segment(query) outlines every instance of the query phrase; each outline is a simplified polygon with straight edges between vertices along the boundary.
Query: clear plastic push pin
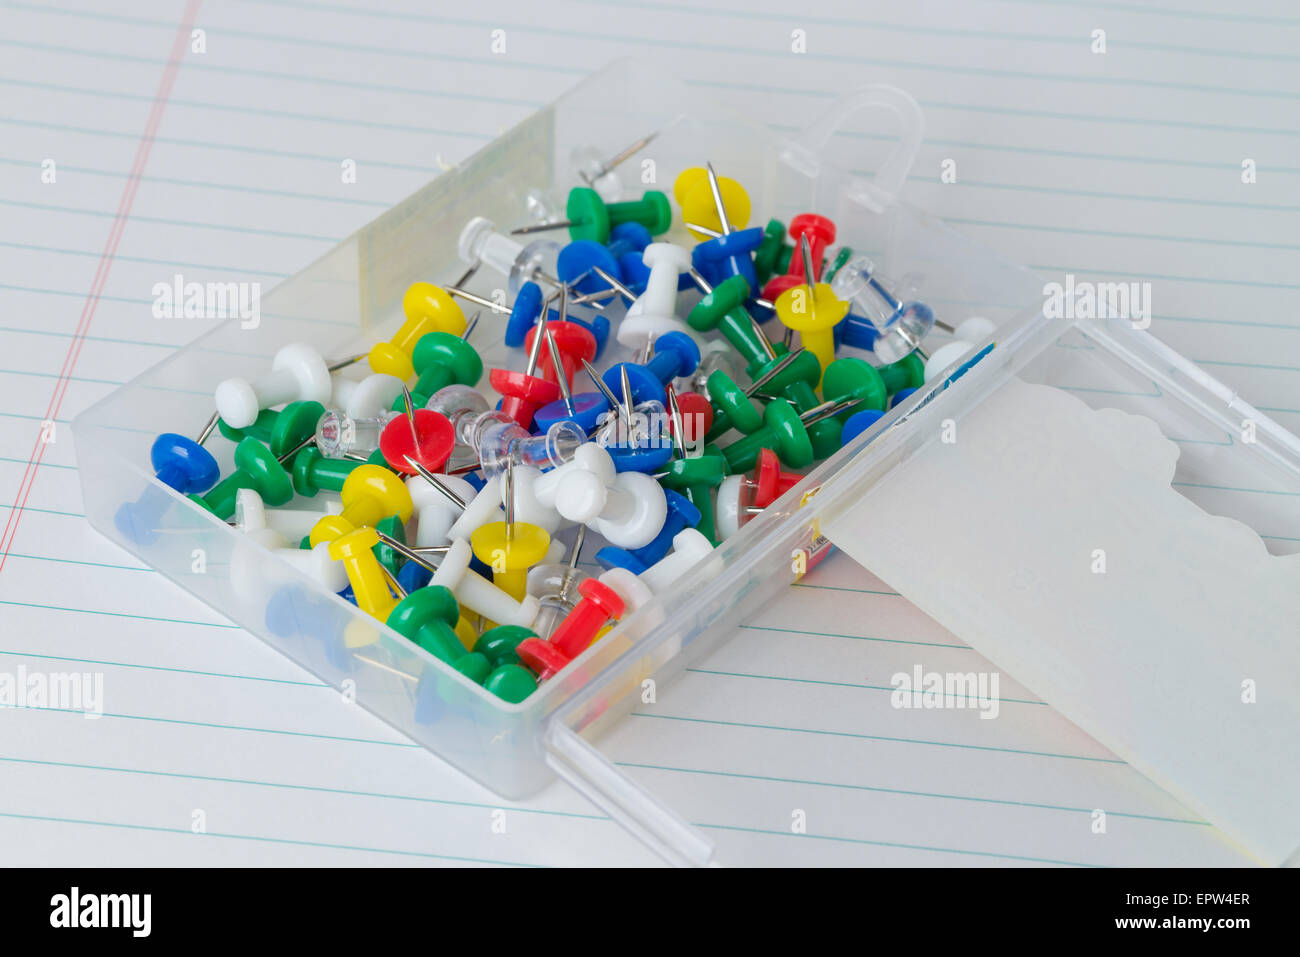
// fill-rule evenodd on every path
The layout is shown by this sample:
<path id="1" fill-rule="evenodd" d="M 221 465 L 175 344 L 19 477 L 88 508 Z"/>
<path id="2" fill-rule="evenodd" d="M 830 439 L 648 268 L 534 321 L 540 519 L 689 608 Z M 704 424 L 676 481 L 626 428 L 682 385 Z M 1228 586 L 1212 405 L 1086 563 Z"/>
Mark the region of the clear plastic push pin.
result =
<path id="1" fill-rule="evenodd" d="M 856 313 L 871 322 L 878 334 L 872 350 L 882 363 L 892 363 L 915 351 L 920 351 L 923 359 L 927 357 L 920 345 L 935 325 L 950 332 L 952 327 L 936 320 L 932 309 L 922 302 L 897 298 L 889 289 L 891 282 L 879 274 L 873 259 L 858 255 L 837 272 L 831 284 L 834 295 L 850 303 Z M 915 282 L 906 281 L 898 287 L 905 296 L 915 288 Z"/>
<path id="2" fill-rule="evenodd" d="M 333 459 L 340 459 L 358 456 L 366 457 L 379 447 L 380 435 L 387 424 L 403 413 L 391 411 L 381 411 L 377 416 L 353 417 L 340 410 L 328 410 L 318 422 L 315 433 L 315 444 L 324 456 Z"/>
<path id="3" fill-rule="evenodd" d="M 561 285 L 560 281 L 543 269 L 545 264 L 554 262 L 561 248 L 560 244 L 549 240 L 535 240 L 526 245 L 498 231 L 495 223 L 484 217 L 475 217 L 466 224 L 459 238 L 458 251 L 462 260 L 467 263 L 478 261 L 507 277 L 509 291 L 513 296 L 525 282 L 540 280 L 557 287 Z"/>
<path id="4" fill-rule="evenodd" d="M 534 436 L 502 412 L 491 410 L 470 419 L 462 419 L 459 438 L 476 450 L 483 474 L 488 477 L 500 475 L 511 466 L 527 466 L 543 471 L 562 465 L 573 457 L 574 451 L 588 440 L 581 427 L 568 419 L 555 422 L 544 434 Z"/>

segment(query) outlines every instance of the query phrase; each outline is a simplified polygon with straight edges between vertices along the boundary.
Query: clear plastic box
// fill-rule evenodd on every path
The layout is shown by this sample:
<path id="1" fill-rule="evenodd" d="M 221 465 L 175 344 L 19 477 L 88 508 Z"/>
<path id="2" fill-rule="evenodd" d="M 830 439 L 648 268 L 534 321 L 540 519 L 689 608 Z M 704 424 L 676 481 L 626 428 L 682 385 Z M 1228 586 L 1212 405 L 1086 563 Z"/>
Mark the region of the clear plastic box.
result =
<path id="1" fill-rule="evenodd" d="M 671 862 L 704 864 L 712 856 L 712 843 L 602 757 L 591 742 L 629 710 L 646 678 L 662 683 L 733 635 L 736 626 L 798 577 L 791 555 L 817 545 L 819 520 L 845 508 L 884 472 L 925 445 L 944 418 L 958 419 L 1011 375 L 1072 389 L 1092 406 L 1116 405 L 1151 416 L 1165 432 L 1192 439 L 1177 468 L 1190 487 L 1238 482 L 1300 494 L 1300 441 L 1157 340 L 1125 324 L 1050 320 L 1042 314 L 1042 280 L 896 198 L 921 139 L 920 112 L 904 93 L 875 87 L 845 98 L 794 140 L 717 109 L 645 64 L 621 61 L 600 72 L 383 215 L 264 297 L 261 324 L 253 330 L 228 321 L 78 416 L 74 425 L 87 518 L 99 531 L 334 687 L 347 687 L 362 706 L 502 796 L 523 798 L 560 774 Z M 812 473 L 693 570 L 668 607 L 659 599 L 640 609 L 520 705 L 505 703 L 339 597 L 322 593 L 310 580 L 154 479 L 148 466 L 151 438 L 164 431 L 194 434 L 210 416 L 216 382 L 267 367 L 278 348 L 306 340 L 328 356 L 347 356 L 392 333 L 401 321 L 401 295 L 412 281 L 449 282 L 464 269 L 456 254 L 459 229 L 473 216 L 486 216 L 507 227 L 524 222 L 529 190 L 563 191 L 577 183 L 573 151 L 578 144 L 608 155 L 656 129 L 661 133 L 641 155 L 654 161 L 657 188 L 667 189 L 678 171 L 707 159 L 749 188 L 757 223 L 813 209 L 836 220 L 840 242 L 871 254 L 890 275 L 923 274 L 925 300 L 953 321 L 978 313 L 998 323 L 993 350 L 951 384 L 923 389 Z M 822 160 L 823 150 L 837 126 L 858 112 L 876 109 L 877 129 L 897 129 L 901 142 L 871 180 Z M 160 533 L 147 543 L 128 540 L 113 523 L 119 505 L 144 498 L 158 508 Z M 505 318 L 485 313 L 474 338 L 486 366 L 520 365 L 523 357 L 500 342 Z M 1233 433 L 1247 416 L 1258 424 L 1256 444 L 1194 443 L 1195 436 Z M 227 472 L 234 444 L 214 439 L 208 444 Z M 192 572 L 194 549 L 205 550 L 206 571 Z M 500 277 L 482 277 L 479 291 L 506 284 Z M 625 171 L 634 182 L 645 168 L 634 158 Z M 1286 519 L 1300 529 L 1300 516 L 1288 498 Z M 679 222 L 668 239 L 688 242 Z M 1260 514 L 1234 516 L 1256 528 Z"/>

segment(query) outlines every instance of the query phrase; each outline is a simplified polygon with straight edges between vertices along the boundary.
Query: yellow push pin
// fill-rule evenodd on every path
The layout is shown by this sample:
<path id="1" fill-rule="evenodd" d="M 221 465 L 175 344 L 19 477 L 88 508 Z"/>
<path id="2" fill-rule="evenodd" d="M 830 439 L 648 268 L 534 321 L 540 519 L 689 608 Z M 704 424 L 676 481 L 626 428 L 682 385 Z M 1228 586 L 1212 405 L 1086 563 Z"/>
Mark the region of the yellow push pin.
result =
<path id="1" fill-rule="evenodd" d="M 405 382 L 417 374 L 412 361 L 412 354 L 417 342 L 426 333 L 438 331 L 459 337 L 464 333 L 467 323 L 463 312 L 447 292 L 431 283 L 417 281 L 409 287 L 403 297 L 403 311 L 407 319 L 390 341 L 377 343 L 369 352 L 369 364 L 374 372 L 392 375 Z"/>
<path id="2" fill-rule="evenodd" d="M 475 556 L 491 567 L 495 584 L 517 601 L 522 601 L 527 593 L 526 581 L 528 569 L 545 558 L 550 547 L 550 536 L 543 528 L 529 523 L 515 521 L 512 469 L 508 466 L 502 476 L 502 488 L 506 511 L 505 521 L 486 524 L 471 532 L 470 543 Z"/>
<path id="3" fill-rule="evenodd" d="M 720 234 L 746 228 L 752 212 L 750 199 L 745 189 L 736 180 L 726 177 L 710 176 L 710 170 L 704 167 L 688 168 L 676 178 L 673 189 L 674 196 L 681 208 L 685 222 L 708 228 L 713 233 L 703 233 L 687 228 L 690 235 L 697 241 L 706 241 Z M 727 222 L 724 227 L 718 208 L 720 204 L 727 213 Z"/>
<path id="4" fill-rule="evenodd" d="M 373 527 L 382 519 L 396 515 L 403 524 L 410 519 L 413 509 L 413 502 L 406 484 L 392 472 L 382 466 L 368 463 L 354 468 L 344 482 L 340 491 L 343 509 L 340 514 L 323 516 L 312 528 L 309 535 L 309 544 L 314 547 L 322 542 L 331 542 L 363 526 Z"/>
<path id="5" fill-rule="evenodd" d="M 398 601 L 392 594 L 382 568 L 372 549 L 380 540 L 375 530 L 369 527 L 356 529 L 331 542 L 329 549 L 330 557 L 343 562 L 358 607 L 379 620 L 385 620 Z"/>
<path id="6" fill-rule="evenodd" d="M 803 348 L 814 355 L 820 363 L 823 372 L 835 358 L 834 327 L 845 318 L 850 307 L 849 303 L 837 297 L 828 283 L 815 283 L 810 264 L 811 259 L 806 234 L 801 239 L 806 285 L 791 287 L 779 295 L 773 305 L 779 321 L 790 331 L 800 333 Z"/>

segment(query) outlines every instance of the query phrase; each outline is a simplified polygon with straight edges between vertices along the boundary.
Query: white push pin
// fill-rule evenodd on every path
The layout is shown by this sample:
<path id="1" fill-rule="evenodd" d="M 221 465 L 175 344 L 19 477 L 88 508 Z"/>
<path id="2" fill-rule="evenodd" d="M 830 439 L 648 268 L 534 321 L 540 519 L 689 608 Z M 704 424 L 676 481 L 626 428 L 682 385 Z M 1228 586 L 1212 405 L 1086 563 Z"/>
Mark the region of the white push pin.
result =
<path id="1" fill-rule="evenodd" d="M 439 485 L 433 484 L 421 475 L 410 476 L 405 481 L 412 498 L 416 518 L 415 543 L 416 547 L 431 547 L 444 545 L 448 542 L 450 529 L 461 516 L 465 506 L 474 496 L 474 487 L 459 477 L 439 474 L 435 476 Z M 454 498 L 448 496 L 448 490 Z"/>
<path id="2" fill-rule="evenodd" d="M 683 576 L 713 551 L 713 547 L 705 536 L 694 529 L 685 529 L 674 537 L 673 551 L 639 575 L 625 568 L 611 568 L 600 575 L 599 580 L 617 592 L 625 603 L 625 617 L 649 602 L 653 596 L 669 589 Z M 699 577 L 710 578 L 721 568 L 707 570 Z"/>
<path id="3" fill-rule="evenodd" d="M 333 377 L 333 391 L 329 406 L 333 410 L 341 410 L 353 418 L 369 418 L 390 410 L 397 397 L 402 394 L 403 381 L 395 376 L 377 373 L 358 380 L 337 375 Z"/>
<path id="4" fill-rule="evenodd" d="M 612 484 L 617 473 L 614 462 L 607 450 L 597 443 L 588 442 L 575 449 L 571 459 L 560 466 L 544 473 L 534 484 L 534 492 L 540 502 L 549 507 L 555 507 L 559 490 L 571 475 L 584 471 L 596 474 L 604 484 Z"/>
<path id="5" fill-rule="evenodd" d="M 669 243 L 651 243 L 644 250 L 642 260 L 650 269 L 644 293 L 630 306 L 616 333 L 617 341 L 631 349 L 638 349 L 668 332 L 675 331 L 690 334 L 690 329 L 676 315 L 679 275 L 691 269 L 691 253 L 683 247 Z"/>
<path id="6" fill-rule="evenodd" d="M 469 568 L 473 553 L 469 542 L 462 538 L 455 538 L 433 574 L 431 584 L 444 586 L 451 590 L 462 605 L 490 621 L 503 625 L 530 626 L 539 609 L 538 599 L 527 594 L 521 603 L 493 583 Z"/>
<path id="7" fill-rule="evenodd" d="M 564 518 L 587 525 L 617 547 L 632 549 L 643 547 L 653 541 L 663 527 L 667 508 L 665 494 L 656 480 L 648 474 L 632 471 L 618 473 L 610 484 L 593 472 L 578 469 L 556 491 L 556 509 Z"/>
<path id="8" fill-rule="evenodd" d="M 343 507 L 341 501 L 325 501 L 325 511 L 310 509 L 266 509 L 260 494 L 256 490 L 247 488 L 237 491 L 234 518 L 235 525 L 245 533 L 268 528 L 279 534 L 289 543 L 296 543 L 309 534 L 312 527 L 325 515 L 342 513 Z"/>
<path id="9" fill-rule="evenodd" d="M 543 271 L 543 264 L 555 258 L 560 248 L 560 244 L 547 240 L 536 240 L 525 245 L 510 237 L 497 231 L 495 223 L 484 217 L 475 217 L 466 224 L 459 238 L 457 251 L 465 263 L 480 262 L 507 277 L 509 291 L 513 296 L 526 281 L 541 279 L 557 287 L 562 284 L 551 275 Z"/>
<path id="10" fill-rule="evenodd" d="M 237 430 L 254 424 L 260 410 L 295 401 L 305 400 L 323 403 L 330 401 L 333 385 L 328 366 L 318 351 L 305 344 L 294 343 L 281 348 L 272 360 L 272 372 L 251 382 L 240 378 L 230 378 L 220 383 L 215 390 L 215 402 L 218 413 L 228 426 Z"/>
<path id="11" fill-rule="evenodd" d="M 335 593 L 343 590 L 349 584 L 343 562 L 332 559 L 329 553 L 329 543 L 321 543 L 311 549 L 302 549 L 294 546 L 282 533 L 264 523 L 257 525 L 243 526 L 246 538 L 262 546 L 290 565 L 312 578 L 329 591 Z M 242 518 L 247 522 L 251 516 L 256 524 L 256 508 L 262 505 L 259 496 L 255 507 L 249 498 L 245 500 Z M 243 570 L 240 574 L 241 580 L 245 580 L 251 575 L 256 573 L 245 557 L 240 559 Z"/>
<path id="12" fill-rule="evenodd" d="M 974 316 L 963 321 L 953 330 L 954 340 L 944 344 L 934 351 L 925 361 L 924 374 L 927 383 L 971 353 L 978 343 L 994 333 L 996 326 L 985 317 Z"/>
<path id="13" fill-rule="evenodd" d="M 449 538 L 463 538 L 467 540 L 473 532 L 484 525 L 502 520 L 501 513 L 503 501 L 501 476 L 495 476 L 488 479 L 476 495 L 466 503 L 464 510 L 449 530 L 448 534 Z"/>

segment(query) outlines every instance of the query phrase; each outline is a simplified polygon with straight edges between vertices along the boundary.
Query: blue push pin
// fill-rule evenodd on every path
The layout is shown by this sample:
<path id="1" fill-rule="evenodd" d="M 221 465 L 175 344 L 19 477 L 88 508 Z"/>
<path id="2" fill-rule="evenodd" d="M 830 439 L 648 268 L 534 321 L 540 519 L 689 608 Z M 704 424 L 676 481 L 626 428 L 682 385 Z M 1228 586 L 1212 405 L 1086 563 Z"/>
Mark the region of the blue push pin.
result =
<path id="1" fill-rule="evenodd" d="M 764 236 L 763 228 L 753 227 L 718 236 L 697 245 L 692 252 L 693 265 L 715 286 L 734 275 L 739 275 L 746 279 L 752 295 L 759 287 L 753 260 L 753 253 L 762 243 Z"/>
<path id="2" fill-rule="evenodd" d="M 904 388 L 895 393 L 890 399 L 889 408 L 894 408 L 903 402 L 918 390 L 915 388 Z"/>
<path id="3" fill-rule="evenodd" d="M 655 539 L 645 546 L 637 549 L 624 549 L 608 545 L 596 553 L 596 561 L 607 570 L 614 567 L 627 568 L 637 574 L 666 556 L 671 549 L 673 538 L 679 533 L 689 527 L 693 528 L 700 522 L 701 515 L 698 509 L 687 497 L 671 489 L 664 489 L 667 511 L 664 524 Z"/>
<path id="4" fill-rule="evenodd" d="M 516 348 L 524 346 L 527 333 L 536 324 L 541 312 L 543 301 L 542 291 L 536 282 L 528 281 L 523 284 L 516 295 L 507 323 L 504 341 L 507 346 Z"/>
<path id="5" fill-rule="evenodd" d="M 606 246 L 592 240 L 574 240 L 565 246 L 558 255 L 556 268 L 559 279 L 583 294 L 594 294 L 610 288 L 612 284 L 605 281 L 596 272 L 597 268 L 619 281 L 622 272 L 617 260 Z"/>
<path id="6" fill-rule="evenodd" d="M 875 326 L 868 320 L 850 313 L 839 323 L 834 328 L 835 333 L 839 338 L 839 343 L 851 347 L 868 351 L 874 351 L 875 342 L 879 334 Z"/>
<path id="7" fill-rule="evenodd" d="M 202 445 L 216 428 L 219 419 L 218 414 L 214 413 L 196 441 L 175 433 L 163 433 L 154 440 L 150 454 L 151 464 L 159 481 L 180 494 L 199 494 L 211 488 L 220 477 L 220 469 L 214 457 Z M 149 544 L 156 540 L 158 525 L 170 499 L 149 486 L 136 501 L 123 503 L 115 513 L 115 525 L 129 540 L 141 544 Z"/>
<path id="8" fill-rule="evenodd" d="M 864 410 L 849 417 L 844 424 L 841 435 L 843 444 L 846 445 L 876 423 L 885 413 L 880 410 Z"/>
<path id="9" fill-rule="evenodd" d="M 622 379 L 625 374 L 631 387 L 632 400 L 639 403 L 653 401 L 666 406 L 667 398 L 665 387 L 675 379 L 688 376 L 698 367 L 701 357 L 699 347 L 689 335 L 681 332 L 668 332 L 658 337 L 654 342 L 655 356 L 645 364 L 619 363 L 606 370 L 602 377 L 606 387 L 615 392 L 622 388 Z"/>
<path id="10" fill-rule="evenodd" d="M 266 606 L 265 619 L 268 629 L 278 636 L 285 638 L 305 637 L 317 639 L 324 651 L 326 659 L 331 666 L 344 672 L 351 672 L 353 660 L 338 629 L 339 613 L 331 611 L 331 606 L 310 590 L 296 585 L 287 585 L 273 593 Z"/>

